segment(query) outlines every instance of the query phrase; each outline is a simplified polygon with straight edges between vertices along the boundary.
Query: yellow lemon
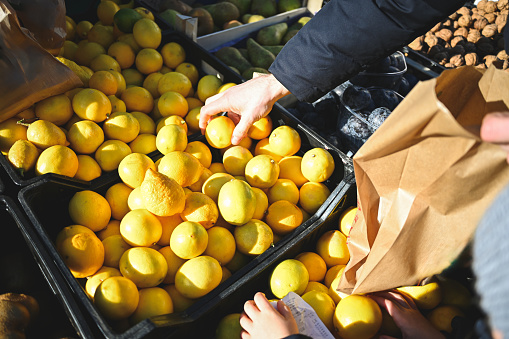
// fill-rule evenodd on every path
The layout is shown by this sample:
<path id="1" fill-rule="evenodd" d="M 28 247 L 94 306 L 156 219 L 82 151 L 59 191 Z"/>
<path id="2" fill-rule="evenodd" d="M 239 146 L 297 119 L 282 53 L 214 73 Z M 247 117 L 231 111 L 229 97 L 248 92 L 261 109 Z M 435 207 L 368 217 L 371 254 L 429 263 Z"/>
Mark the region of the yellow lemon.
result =
<path id="1" fill-rule="evenodd" d="M 162 94 L 159 99 L 157 104 L 160 114 L 164 117 L 172 115 L 177 115 L 181 117 L 185 117 L 188 111 L 188 104 L 184 96 L 177 92 L 173 91 L 169 91 Z"/>
<path id="2" fill-rule="evenodd" d="M 187 187 L 198 181 L 204 168 L 199 161 L 192 155 L 186 152 L 180 151 L 174 151 L 163 156 L 158 166 L 158 171 L 175 180 L 181 187 Z M 168 125 L 172 127 L 176 125 Z"/>
<path id="3" fill-rule="evenodd" d="M 80 154 L 82 155 L 77 155 L 78 163 L 78 168 L 74 178 L 85 181 L 90 181 L 95 179 L 101 176 L 102 171 L 99 165 L 95 160 L 95 159 L 88 155 L 84 155 Z"/>
<path id="4" fill-rule="evenodd" d="M 332 298 L 326 293 L 317 291 L 311 291 L 302 295 L 302 299 L 312 307 L 315 311 L 320 319 L 330 331 L 333 331 L 333 318 L 336 307 L 336 305 Z"/>
<path id="5" fill-rule="evenodd" d="M 317 241 L 316 249 L 317 253 L 323 258 L 329 268 L 336 265 L 345 265 L 349 260 L 350 256 L 346 242 L 346 238 L 340 231 L 336 230 L 326 231 Z"/>
<path id="6" fill-rule="evenodd" d="M 148 90 L 144 88 L 140 86 L 133 86 L 128 88 L 121 94 L 121 98 L 125 103 L 128 111 L 139 111 L 148 114 L 151 112 L 154 106 L 154 101 L 152 96 Z"/>
<path id="7" fill-rule="evenodd" d="M 101 127 L 96 123 L 90 120 L 82 120 L 73 124 L 69 129 L 67 136 L 71 148 L 78 153 L 85 154 L 89 154 L 94 153 L 97 149 L 104 141 L 104 133 Z"/>
<path id="8" fill-rule="evenodd" d="M 139 133 L 140 127 L 138 120 L 130 113 L 126 112 L 113 112 L 103 124 L 103 128 L 105 135 L 108 139 L 114 139 L 122 141 L 125 143 L 129 143 L 137 137 Z"/>
<path id="9" fill-rule="evenodd" d="M 157 87 L 160 95 L 162 95 L 167 92 L 176 92 L 180 94 L 184 97 L 188 96 L 192 88 L 192 83 L 188 77 L 184 74 L 179 72 L 170 72 L 163 75 L 160 80 Z"/>
<path id="10" fill-rule="evenodd" d="M 167 263 L 167 274 L 163 281 L 164 284 L 170 284 L 174 283 L 176 273 L 178 270 L 186 260 L 181 258 L 175 254 L 169 245 L 161 248 L 159 251 L 164 257 Z"/>
<path id="11" fill-rule="evenodd" d="M 93 27 L 93 24 L 89 21 L 85 20 L 81 20 L 83 21 L 80 21 L 75 25 L 76 33 L 80 39 L 85 39 L 87 38 L 88 31 Z"/>
<path id="12" fill-rule="evenodd" d="M 111 104 L 109 100 L 105 94 L 100 91 L 96 89 L 90 88 L 85 88 L 79 92 L 73 97 L 72 104 L 73 109 L 76 114 L 82 119 L 91 120 L 95 122 L 101 122 L 105 120 L 110 114 L 112 109 Z"/>
<path id="13" fill-rule="evenodd" d="M 83 191 L 76 192 L 70 200 L 68 206 L 69 214 L 74 223 L 85 226 L 91 229 L 95 232 L 99 231 L 106 227 L 111 217 L 111 208 L 105 197 L 95 191 L 87 190 L 81 190 Z"/>
<path id="14" fill-rule="evenodd" d="M 102 241 L 104 248 L 104 265 L 109 267 L 118 268 L 119 266 L 119 261 L 123 253 L 131 247 L 123 238 L 121 235 L 112 235 L 103 240 Z"/>
<path id="15" fill-rule="evenodd" d="M 150 246 L 158 242 L 162 233 L 162 227 L 158 218 L 147 210 L 145 209 L 136 209 L 128 212 L 122 219 L 120 223 L 120 232 L 125 241 L 132 246 Z"/>
<path id="16" fill-rule="evenodd" d="M 78 49 L 78 45 L 74 42 L 70 40 L 65 40 L 63 46 L 64 51 L 63 52 L 62 56 L 67 59 L 72 60 L 74 60 L 76 51 Z"/>
<path id="17" fill-rule="evenodd" d="M 225 228 L 219 226 L 215 226 L 207 229 L 208 237 L 208 243 L 206 248 L 203 254 L 214 258 L 223 266 L 227 264 L 232 260 L 235 253 L 236 248 L 235 239 L 231 232 Z"/>
<path id="18" fill-rule="evenodd" d="M 27 140 L 20 139 L 15 142 L 10 148 L 7 154 L 7 158 L 17 171 L 23 176 L 29 171 L 35 167 L 39 153 L 40 152 L 34 144 Z"/>
<path id="19" fill-rule="evenodd" d="M 46 173 L 54 173 L 70 177 L 74 177 L 78 169 L 79 165 L 77 155 L 68 147 L 60 145 L 54 145 L 42 151 L 37 160 L 35 168 L 36 175 L 42 175 Z"/>
<path id="20" fill-rule="evenodd" d="M 189 111 L 185 117 L 186 124 L 188 125 L 189 131 L 191 133 L 197 133 L 200 131 L 199 124 L 199 116 L 201 108 L 201 106 L 193 108 L 191 108 L 191 106 L 189 106 Z M 189 101 L 187 97 L 186 100 L 187 100 L 189 105 Z"/>
<path id="21" fill-rule="evenodd" d="M 135 22 L 132 32 L 134 39 L 139 46 L 143 48 L 150 48 L 157 49 L 161 42 L 162 37 L 161 30 L 156 22 L 147 18 L 143 18 Z"/>
<path id="22" fill-rule="evenodd" d="M 242 326 L 240 324 L 240 313 L 233 313 L 225 316 L 221 319 L 217 325 L 215 333 L 215 338 L 219 339 L 240 338 L 243 330 Z"/>
<path id="23" fill-rule="evenodd" d="M 155 316 L 163 315 L 173 313 L 173 303 L 171 298 L 169 294 L 163 289 L 159 287 L 152 287 L 140 289 L 139 294 L 139 302 L 137 307 L 134 313 L 130 317 L 130 323 L 135 324 L 145 319 Z"/>
<path id="24" fill-rule="evenodd" d="M 123 276 L 133 281 L 138 288 L 143 288 L 154 287 L 162 283 L 167 273 L 167 265 L 166 260 L 162 254 L 156 250 L 148 247 L 133 247 L 124 252 L 119 262 L 119 269 Z"/>
<path id="25" fill-rule="evenodd" d="M 340 282 L 342 278 L 342 273 L 345 269 L 343 267 L 338 273 L 337 275 L 332 281 L 330 285 L 328 293 L 329 295 L 334 301 L 337 305 L 340 301 L 340 300 L 348 296 L 349 295 L 338 290 L 338 287 Z"/>
<path id="26" fill-rule="evenodd" d="M 209 168 L 213 173 L 227 173 L 225 169 L 223 164 L 219 162 L 212 162 Z"/>
<path id="27" fill-rule="evenodd" d="M 176 227 L 181 223 L 183 222 L 183 221 L 179 214 L 174 214 L 174 215 L 162 217 L 157 216 L 161 223 L 163 231 L 160 239 L 157 244 L 161 246 L 167 246 L 170 244 L 170 240 L 171 234 Z"/>
<path id="28" fill-rule="evenodd" d="M 326 150 L 322 148 L 315 148 L 310 150 L 305 153 L 302 159 L 301 167 L 301 171 L 304 177 L 313 182 L 322 182 L 328 179 L 333 173 L 335 168 L 335 164 L 331 154 Z"/>
<path id="29" fill-rule="evenodd" d="M 113 18 L 115 14 L 120 8 L 115 2 L 107 0 L 108 1 L 102 1 L 98 4 L 97 9 L 97 15 L 102 24 L 112 26 L 113 24 Z"/>
<path id="30" fill-rule="evenodd" d="M 267 212 L 266 219 L 267 224 L 271 227 L 274 232 L 279 235 L 284 235 L 289 233 L 302 224 L 303 220 L 303 216 L 301 210 L 294 204 L 286 200 L 279 200 L 269 205 Z"/>
<path id="31" fill-rule="evenodd" d="M 232 87 L 237 86 L 235 85 L 237 84 L 229 82 L 231 83 L 226 83 L 220 86 L 218 90 L 218 93 L 221 93 Z"/>
<path id="32" fill-rule="evenodd" d="M 101 54 L 97 56 L 90 62 L 90 68 L 93 72 L 102 71 L 100 70 L 106 71 L 113 70 L 119 72 L 121 71 L 121 68 L 117 61 L 112 57 L 107 54 Z"/>
<path id="33" fill-rule="evenodd" d="M 147 154 L 157 151 L 156 142 L 156 136 L 152 134 L 139 134 L 134 140 L 129 143 L 129 147 L 130 147 L 132 152 L 134 153 L 138 153 Z"/>
<path id="34" fill-rule="evenodd" d="M 205 136 L 207 141 L 212 147 L 220 149 L 231 145 L 231 140 L 235 126 L 233 122 L 229 117 L 225 116 L 216 116 L 209 122 L 205 130 Z"/>
<path id="35" fill-rule="evenodd" d="M 200 107 L 204 105 L 204 103 L 198 99 L 193 97 L 186 97 L 187 102 L 188 100 L 189 109 L 191 110 L 195 108 Z"/>
<path id="36" fill-rule="evenodd" d="M 159 151 L 160 152 L 165 155 L 175 151 L 183 151 L 186 149 L 188 141 L 187 134 L 183 127 L 179 125 L 174 124 L 170 124 L 162 127 L 157 134 L 156 139 L 156 146 Z"/>
<path id="37" fill-rule="evenodd" d="M 328 187 L 321 183 L 313 182 L 307 182 L 301 186 L 299 193 L 299 203 L 302 208 L 308 213 L 312 214 L 316 213 L 321 206 L 325 203 L 330 194 Z"/>
<path id="38" fill-rule="evenodd" d="M 309 281 L 308 285 L 307 285 L 306 289 L 303 294 L 304 294 L 310 291 L 317 291 L 325 293 L 328 293 L 328 287 L 323 284 L 319 282 L 315 281 Z"/>
<path id="39" fill-rule="evenodd" d="M 141 209 L 145 209 L 145 205 L 141 191 L 140 187 L 136 187 L 138 188 L 133 189 L 129 196 L 128 201 L 128 205 L 130 209 L 130 210 Z"/>
<path id="40" fill-rule="evenodd" d="M 197 85 L 199 78 L 199 73 L 197 68 L 193 64 L 185 62 L 181 62 L 175 69 L 175 72 L 178 72 L 183 74 L 184 75 L 190 80 L 192 85 L 195 86 Z"/>
<path id="41" fill-rule="evenodd" d="M 129 187 L 133 189 L 141 185 L 145 177 L 146 171 L 150 168 L 155 171 L 156 169 L 155 165 L 152 159 L 145 154 L 137 153 L 131 153 L 122 159 L 122 160 L 119 164 L 118 169 L 119 175 L 122 181 Z"/>
<path id="42" fill-rule="evenodd" d="M 212 154 L 208 146 L 204 143 L 200 141 L 195 141 L 188 143 L 185 150 L 184 151 L 196 157 L 205 168 L 209 168 L 212 162 Z"/>
<path id="43" fill-rule="evenodd" d="M 252 190 L 255 195 L 256 199 L 256 206 L 255 211 L 253 215 L 253 219 L 257 219 L 262 220 L 265 218 L 269 204 L 268 198 L 264 191 L 256 187 L 251 187 Z"/>
<path id="44" fill-rule="evenodd" d="M 87 279 L 85 286 L 85 291 L 88 297 L 92 300 L 94 299 L 95 292 L 99 284 L 105 280 L 110 277 L 117 276 L 121 276 L 120 271 L 116 268 L 111 267 L 103 266 L 94 274 Z"/>
<path id="45" fill-rule="evenodd" d="M 115 38 L 113 32 L 112 26 L 106 26 L 100 23 L 96 23 L 88 32 L 87 37 L 88 42 L 94 42 L 99 44 L 106 49 L 114 42 Z"/>
<path id="46" fill-rule="evenodd" d="M 253 219 L 242 225 L 235 227 L 234 232 L 234 236 L 236 244 L 236 248 L 242 253 L 255 256 L 260 254 L 267 250 L 273 244 L 273 233 L 271 228 L 263 221 L 255 219 Z"/>
<path id="47" fill-rule="evenodd" d="M 107 54 L 114 58 L 118 63 L 121 69 L 128 69 L 134 64 L 136 55 L 130 45 L 125 42 L 119 41 L 114 42 L 108 47 Z"/>
<path id="48" fill-rule="evenodd" d="M 176 274 L 175 281 L 175 288 L 185 297 L 193 299 L 199 298 L 207 294 L 220 284 L 222 276 L 222 271 L 219 262 L 215 259 L 209 256 L 198 256 L 187 261 L 180 267 Z"/>
<path id="49" fill-rule="evenodd" d="M 346 266 L 347 265 L 336 265 L 329 268 L 328 269 L 324 279 L 324 285 L 329 289 L 332 284 L 332 283 L 335 279 L 339 277 L 340 278 Z"/>
<path id="50" fill-rule="evenodd" d="M 295 129 L 291 127 L 286 125 L 282 125 L 274 129 L 270 134 L 269 139 L 270 149 L 277 154 L 283 157 L 293 155 L 299 151 L 301 146 L 301 138 L 299 134 Z"/>
<path id="51" fill-rule="evenodd" d="M 279 178 L 284 179 L 291 179 L 299 188 L 305 183 L 309 180 L 305 178 L 302 173 L 301 168 L 302 157 L 296 155 L 292 156 L 287 156 L 282 158 L 279 162 L 280 171 Z"/>
<path id="52" fill-rule="evenodd" d="M 295 183 L 288 179 L 277 179 L 275 183 L 268 189 L 267 198 L 268 196 L 269 205 L 273 203 L 280 200 L 286 200 L 296 205 L 299 203 L 299 190 Z"/>
<path id="53" fill-rule="evenodd" d="M 156 49 L 152 48 L 142 48 L 137 54 L 135 60 L 136 69 L 143 74 L 149 74 L 160 71 L 163 65 L 163 60 L 161 55 Z"/>
<path id="54" fill-rule="evenodd" d="M 327 267 L 325 262 L 322 257 L 320 257 L 317 253 L 313 252 L 303 252 L 298 255 L 295 258 L 303 263 L 306 267 L 308 271 L 309 275 L 309 280 L 318 282 L 322 281 L 325 277 L 327 271 Z"/>
<path id="55" fill-rule="evenodd" d="M 248 183 L 238 179 L 234 179 L 223 184 L 219 192 L 218 199 L 218 208 L 223 218 L 229 223 L 235 225 L 241 225 L 251 220 L 256 208 L 256 198 Z"/>
<path id="56" fill-rule="evenodd" d="M 341 215 L 339 221 L 339 229 L 344 235 L 348 237 L 353 224 L 355 221 L 355 219 L 357 211 L 357 207 L 348 207 Z"/>
<path id="57" fill-rule="evenodd" d="M 309 274 L 304 264 L 298 260 L 292 259 L 286 259 L 278 264 L 271 273 L 270 280 L 270 288 L 275 297 L 280 299 L 286 296 L 289 292 L 293 292 L 302 295 L 302 294 L 306 288 L 309 281 Z"/>
<path id="58" fill-rule="evenodd" d="M 197 94 L 199 99 L 203 102 L 208 98 L 218 93 L 219 88 L 222 84 L 222 82 L 217 76 L 213 75 L 205 75 L 198 81 L 197 88 Z"/>
<path id="59" fill-rule="evenodd" d="M 117 37 L 117 41 L 127 43 L 131 48 L 135 54 L 141 49 L 139 45 L 136 42 L 132 33 L 125 33 L 127 34 L 123 34 Z"/>
<path id="60" fill-rule="evenodd" d="M 104 47 L 98 43 L 85 41 L 83 44 L 78 44 L 78 48 L 76 50 L 74 60 L 78 65 L 83 66 L 90 67 L 92 60 L 98 56 L 107 53 Z"/>
<path id="61" fill-rule="evenodd" d="M 58 126 L 64 125 L 73 115 L 73 111 L 71 101 L 64 93 L 59 95 L 55 95 L 37 102 L 34 106 L 35 115 L 40 119 L 49 121 L 53 123 Z"/>
<path id="62" fill-rule="evenodd" d="M 111 216 L 117 220 L 121 220 L 130 210 L 127 202 L 129 196 L 133 189 L 124 183 L 116 183 L 108 188 L 105 194 L 105 197 L 109 204 L 111 209 Z"/>
<path id="63" fill-rule="evenodd" d="M 126 88 L 126 81 L 124 77 L 120 71 L 112 70 L 106 70 L 114 76 L 117 82 L 117 92 L 114 94 L 119 98 L 123 92 Z M 125 107 L 125 102 L 121 101 L 124 105 L 121 107 Z M 125 109 L 122 111 L 126 111 Z M 119 111 L 121 110 L 116 110 Z"/>
<path id="64" fill-rule="evenodd" d="M 173 303 L 174 308 L 174 312 L 179 312 L 183 311 L 187 309 L 194 304 L 196 300 L 184 297 L 176 288 L 174 284 L 168 284 L 170 285 L 165 285 L 163 288 L 167 291 L 171 298 Z"/>
<path id="65" fill-rule="evenodd" d="M 257 155 L 250 160 L 246 165 L 245 170 L 245 175 L 246 179 L 251 186 L 256 187 L 263 189 L 268 188 L 274 185 L 278 179 L 280 170 L 278 162 L 269 155 Z"/>
<path id="66" fill-rule="evenodd" d="M 104 256 L 104 248 L 101 242 L 95 234 L 87 233 L 77 233 L 79 234 L 72 235 L 64 239 L 61 244 L 59 253 L 61 256 L 64 262 L 75 278 L 84 278 L 94 274 L 103 266 Z"/>
<path id="67" fill-rule="evenodd" d="M 382 320 L 382 314 L 379 306 L 374 300 L 366 296 L 356 295 L 351 295 L 341 300 L 337 306 L 334 314 L 333 323 L 337 334 L 338 334 L 345 339 L 366 339 L 371 338 L 377 333 L 381 326 Z"/>
<path id="68" fill-rule="evenodd" d="M 452 326 L 452 322 L 455 317 L 465 317 L 464 313 L 456 306 L 446 305 L 440 305 L 431 311 L 427 316 L 427 318 L 436 329 L 440 331 L 444 331 L 448 333 L 451 333 L 453 329 Z"/>
<path id="69" fill-rule="evenodd" d="M 108 96 L 117 94 L 118 86 L 117 81 L 114 76 L 114 75 L 107 71 L 103 70 L 94 73 L 89 80 L 89 87 L 96 89 Z"/>
<path id="70" fill-rule="evenodd" d="M 269 138 L 265 138 L 258 141 L 255 146 L 254 155 L 270 155 L 275 161 L 279 162 L 283 157 L 273 152 L 269 143 Z"/>
<path id="71" fill-rule="evenodd" d="M 183 188 L 178 182 L 162 173 L 152 170 L 150 167 L 145 174 L 145 178 L 140 187 L 143 204 L 150 212 L 158 216 L 170 216 L 182 212 L 185 206 L 185 194 Z M 155 242 L 159 240 L 161 233 L 158 238 Z"/>
<path id="72" fill-rule="evenodd" d="M 186 57 L 186 53 L 184 48 L 179 44 L 175 42 L 169 42 L 164 44 L 161 49 L 161 53 L 163 57 L 164 64 L 169 68 L 174 69 L 183 62 L 185 61 Z"/>
<path id="73" fill-rule="evenodd" d="M 171 115 L 169 116 L 165 116 L 158 120 L 156 128 L 156 133 L 159 133 L 159 130 L 166 125 L 167 125 L 173 124 L 181 126 L 185 131 L 187 136 L 187 125 L 185 121 L 181 116 L 177 115 Z"/>
<path id="74" fill-rule="evenodd" d="M 221 266 L 222 272 L 222 276 L 221 283 L 223 282 L 232 276 L 232 274 L 230 270 L 224 266 Z"/>
<path id="75" fill-rule="evenodd" d="M 142 112 L 134 111 L 130 113 L 138 120 L 140 127 L 140 134 L 156 134 L 156 125 L 153 119 L 148 115 Z"/>
<path id="76" fill-rule="evenodd" d="M 236 272 L 237 271 L 243 267 L 248 263 L 249 263 L 252 258 L 253 257 L 244 254 L 237 250 L 236 249 L 234 256 L 231 261 L 227 264 L 225 266 L 228 270 L 232 272 Z"/>
<path id="77" fill-rule="evenodd" d="M 218 218 L 219 213 L 218 208 L 216 204 L 211 198 L 204 194 L 200 192 L 192 192 L 186 195 L 185 204 L 184 210 L 180 214 L 182 220 L 187 221 L 191 221 L 196 222 L 200 224 L 206 229 L 208 229 L 214 225 Z"/>
<path id="78" fill-rule="evenodd" d="M 143 18 L 147 18 L 153 20 L 154 20 L 154 16 L 152 12 L 148 9 L 144 7 L 137 7 L 133 9 L 138 12 Z"/>
<path id="79" fill-rule="evenodd" d="M 98 147 L 95 153 L 95 159 L 98 163 L 103 171 L 109 172 L 117 169 L 120 162 L 124 157 L 131 153 L 131 149 L 125 142 L 118 140 L 106 140 Z"/>
<path id="80" fill-rule="evenodd" d="M 134 68 L 125 68 L 127 69 L 122 69 L 121 73 L 125 80 L 126 84 L 126 89 L 128 85 L 129 87 L 136 86 L 140 87 L 143 86 L 144 79 L 144 75 L 140 72 Z"/>
<path id="81" fill-rule="evenodd" d="M 160 94 L 158 90 L 158 84 L 163 75 L 160 71 L 155 71 L 155 72 L 148 74 L 145 78 L 142 85 L 145 88 L 150 92 L 154 99 L 160 97 Z"/>
<path id="82" fill-rule="evenodd" d="M 253 124 L 249 129 L 247 135 L 249 137 L 253 139 L 258 140 L 264 139 L 270 136 L 270 134 L 272 131 L 272 127 L 273 125 L 270 116 L 266 116 L 253 123 Z"/>
<path id="83" fill-rule="evenodd" d="M 139 294 L 137 286 L 128 278 L 121 276 L 107 277 L 103 282 L 98 285 L 94 295 L 94 304 L 102 315 L 108 319 L 115 320 L 127 319 L 136 310 L 139 300 Z"/>
<path id="84" fill-rule="evenodd" d="M 246 148 L 242 146 L 234 146 L 225 151 L 223 155 L 223 164 L 227 172 L 232 175 L 244 175 L 245 171 L 245 168 L 247 164 L 253 157 L 250 151 Z"/>
<path id="85" fill-rule="evenodd" d="M 65 227 L 57 233 L 57 235 L 55 241 L 55 248 L 56 248 L 58 252 L 60 252 L 61 246 L 63 241 L 67 238 L 80 233 L 87 233 L 94 234 L 94 231 L 93 231 L 89 228 L 85 226 L 79 225 L 71 225 Z"/>
<path id="86" fill-rule="evenodd" d="M 234 177 L 227 173 L 214 173 L 205 181 L 202 187 L 202 192 L 208 196 L 217 203 L 218 199 L 219 192 L 221 188 L 225 183 L 234 179 Z"/>
<path id="87" fill-rule="evenodd" d="M 22 139 L 27 140 L 27 127 L 17 123 L 17 120 L 14 118 L 10 118 L 0 123 L 0 151 L 6 153 L 7 153 L 9 149 L 17 140 Z"/>
<path id="88" fill-rule="evenodd" d="M 42 150 L 55 145 L 61 145 L 66 146 L 67 142 L 66 136 L 64 132 L 58 126 L 51 122 L 46 120 L 36 120 L 29 125 L 27 131 L 27 139 L 37 147 Z"/>
<path id="89" fill-rule="evenodd" d="M 112 235 L 120 235 L 120 222 L 119 220 L 111 219 L 110 221 L 105 228 L 95 234 L 99 237 L 101 241 L 108 237 Z"/>
<path id="90" fill-rule="evenodd" d="M 112 108 L 112 113 L 115 112 L 124 112 L 127 110 L 126 107 L 125 103 L 120 99 L 114 95 L 109 95 L 108 98 L 110 101 Z"/>
<path id="91" fill-rule="evenodd" d="M 184 221 L 175 228 L 172 233 L 170 239 L 170 246 L 173 252 L 179 257 L 183 259 L 189 259 L 194 258 L 202 254 L 206 249 L 208 242 L 208 235 L 206 229 L 199 223 L 191 221 Z"/>

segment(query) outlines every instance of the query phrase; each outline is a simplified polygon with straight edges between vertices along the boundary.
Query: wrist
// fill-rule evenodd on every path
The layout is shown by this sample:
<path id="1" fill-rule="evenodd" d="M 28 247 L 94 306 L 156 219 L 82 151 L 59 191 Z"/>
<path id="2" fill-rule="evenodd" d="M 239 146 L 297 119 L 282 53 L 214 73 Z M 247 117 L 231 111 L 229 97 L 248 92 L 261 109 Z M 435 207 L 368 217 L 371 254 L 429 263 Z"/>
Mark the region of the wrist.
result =
<path id="1" fill-rule="evenodd" d="M 279 81 L 273 74 L 268 74 L 263 76 L 267 82 L 267 85 L 269 89 L 269 92 L 272 93 L 273 99 L 272 97 L 272 102 L 274 103 L 278 100 L 287 95 L 291 92 L 282 84 Z"/>

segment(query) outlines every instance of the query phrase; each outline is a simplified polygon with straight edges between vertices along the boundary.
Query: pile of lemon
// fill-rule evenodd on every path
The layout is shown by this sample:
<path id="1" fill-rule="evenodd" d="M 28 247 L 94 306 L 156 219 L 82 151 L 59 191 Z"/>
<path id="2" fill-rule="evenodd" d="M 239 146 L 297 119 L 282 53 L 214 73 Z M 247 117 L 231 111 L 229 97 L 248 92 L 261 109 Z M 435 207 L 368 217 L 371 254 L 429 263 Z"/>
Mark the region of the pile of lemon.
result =
<path id="1" fill-rule="evenodd" d="M 186 50 L 176 42 L 163 43 L 161 30 L 150 11 L 142 7 L 133 8 L 133 2 L 123 5 L 118 1 L 100 1 L 97 10 L 98 21 L 94 24 L 85 20 L 77 23 L 70 17 L 66 17 L 67 38 L 57 58 L 72 69 L 83 82 L 84 86 L 44 99 L 10 119 L 0 123 L 0 150 L 22 175 L 41 175 L 47 173 L 55 173 L 86 181 L 92 180 L 107 172 L 116 170 L 121 160 L 130 153 L 140 153 L 147 154 L 156 151 L 156 133 L 167 124 L 179 124 L 189 134 L 198 132 L 199 109 L 208 97 L 235 84 L 223 84 L 221 80 L 213 75 L 200 76 L 196 66 L 186 61 Z"/>

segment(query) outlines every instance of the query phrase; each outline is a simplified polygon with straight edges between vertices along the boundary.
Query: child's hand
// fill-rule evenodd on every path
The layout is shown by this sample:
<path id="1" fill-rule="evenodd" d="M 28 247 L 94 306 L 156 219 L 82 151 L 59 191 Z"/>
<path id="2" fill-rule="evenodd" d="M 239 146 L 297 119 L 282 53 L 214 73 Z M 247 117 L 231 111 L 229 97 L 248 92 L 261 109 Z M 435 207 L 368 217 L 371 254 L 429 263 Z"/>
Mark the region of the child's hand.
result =
<path id="1" fill-rule="evenodd" d="M 509 164 L 509 112 L 497 112 L 495 113 L 491 113 L 486 115 L 483 119 L 480 132 L 481 138 L 484 141 L 495 143 L 501 145 L 503 149 L 508 152 L 507 160 Z"/>
<path id="2" fill-rule="evenodd" d="M 257 292 L 253 299 L 246 302 L 244 306 L 244 311 L 241 315 L 240 319 L 240 323 L 243 329 L 241 339 L 254 338 L 268 339 L 271 338 L 283 338 L 290 335 L 299 333 L 298 327 L 290 310 L 282 301 L 278 301 L 277 306 L 278 310 L 274 309 L 263 293 Z"/>
<path id="3" fill-rule="evenodd" d="M 392 317 L 397 325 L 401 330 L 404 339 L 406 338 L 419 339 L 446 339 L 423 315 L 418 309 L 412 298 L 404 294 L 392 291 L 386 292 L 378 292 L 370 295 L 371 298 L 377 302 L 380 307 L 385 308 Z M 380 336 L 380 339 L 387 339 L 392 337 L 386 336 Z"/>

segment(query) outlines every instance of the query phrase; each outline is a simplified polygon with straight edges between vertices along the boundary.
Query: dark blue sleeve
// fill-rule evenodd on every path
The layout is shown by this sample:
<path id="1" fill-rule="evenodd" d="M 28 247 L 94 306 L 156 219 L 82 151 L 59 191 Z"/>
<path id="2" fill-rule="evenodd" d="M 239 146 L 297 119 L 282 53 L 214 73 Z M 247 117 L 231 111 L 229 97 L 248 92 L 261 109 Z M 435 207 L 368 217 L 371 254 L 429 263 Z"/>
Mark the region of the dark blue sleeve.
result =
<path id="1" fill-rule="evenodd" d="M 432 28 L 435 24 L 454 12 L 464 4 L 466 0 L 335 0 L 331 0 L 288 42 L 279 54 L 269 70 L 289 91 L 302 101 L 314 101 L 362 70 L 362 68 L 392 53 Z"/>

